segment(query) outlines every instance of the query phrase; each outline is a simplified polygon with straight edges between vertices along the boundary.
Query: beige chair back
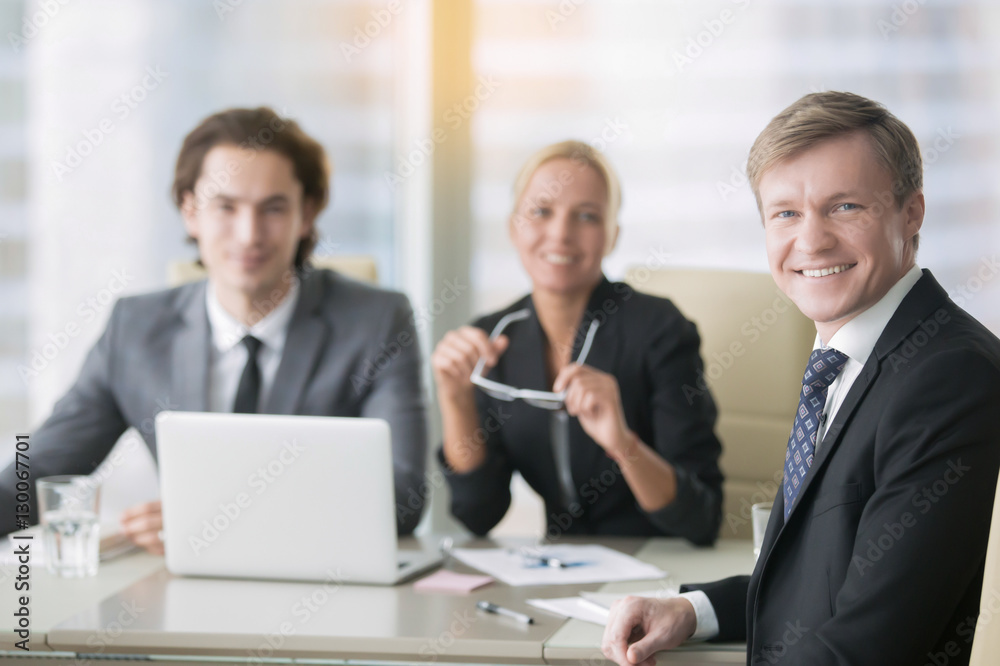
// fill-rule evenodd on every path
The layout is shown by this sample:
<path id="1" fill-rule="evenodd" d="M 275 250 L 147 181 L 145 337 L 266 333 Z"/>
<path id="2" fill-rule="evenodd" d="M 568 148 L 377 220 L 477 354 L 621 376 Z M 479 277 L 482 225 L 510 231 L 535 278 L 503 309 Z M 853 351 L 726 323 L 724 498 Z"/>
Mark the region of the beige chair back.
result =
<path id="1" fill-rule="evenodd" d="M 313 256 L 310 260 L 312 266 L 316 268 L 333 270 L 349 277 L 373 284 L 377 284 L 377 268 L 374 258 L 367 256 Z M 171 287 L 203 279 L 208 276 L 205 269 L 193 261 L 175 261 L 168 264 L 168 283 Z"/>
<path id="2" fill-rule="evenodd" d="M 994 504 L 988 546 L 985 563 L 985 573 L 980 602 L 980 614 L 977 622 L 971 655 L 970 666 L 993 666 L 997 663 L 1000 652 L 1000 484 Z"/>
<path id="3" fill-rule="evenodd" d="M 671 299 L 684 315 L 699 327 L 706 382 L 720 411 L 717 432 L 724 446 L 720 465 L 726 477 L 724 509 L 721 538 L 752 538 L 751 507 L 753 503 L 772 501 L 781 486 L 785 450 L 797 406 L 803 372 L 816 335 L 815 326 L 782 294 L 769 274 L 734 271 L 688 269 L 651 270 L 641 267 L 630 270 L 625 280 L 637 290 Z M 695 386 L 685 390 L 699 391 L 705 388 Z"/>

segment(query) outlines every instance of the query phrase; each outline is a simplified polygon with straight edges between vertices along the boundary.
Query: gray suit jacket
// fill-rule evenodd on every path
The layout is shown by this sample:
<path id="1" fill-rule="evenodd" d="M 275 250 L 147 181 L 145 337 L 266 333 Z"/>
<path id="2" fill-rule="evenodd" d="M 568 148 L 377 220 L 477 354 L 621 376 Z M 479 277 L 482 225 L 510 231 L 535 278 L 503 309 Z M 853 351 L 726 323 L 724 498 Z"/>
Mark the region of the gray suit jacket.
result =
<path id="1" fill-rule="evenodd" d="M 292 317 L 282 358 L 268 400 L 259 411 L 264 413 L 384 418 L 391 427 L 399 533 L 411 533 L 421 516 L 426 444 L 426 421 L 419 350 L 411 307 L 405 295 L 378 289 L 326 270 L 308 269 L 302 276 L 300 298 Z M 205 281 L 155 293 L 124 298 L 115 305 L 106 329 L 87 357 L 77 381 L 30 440 L 31 479 L 58 474 L 89 474 L 99 465 L 128 426 L 136 427 L 156 459 L 154 416 L 162 410 L 206 411 L 211 333 L 206 312 Z M 0 535 L 15 530 L 15 478 L 13 465 L 0 472 Z M 31 523 L 38 521 L 35 493 L 32 488 Z"/>

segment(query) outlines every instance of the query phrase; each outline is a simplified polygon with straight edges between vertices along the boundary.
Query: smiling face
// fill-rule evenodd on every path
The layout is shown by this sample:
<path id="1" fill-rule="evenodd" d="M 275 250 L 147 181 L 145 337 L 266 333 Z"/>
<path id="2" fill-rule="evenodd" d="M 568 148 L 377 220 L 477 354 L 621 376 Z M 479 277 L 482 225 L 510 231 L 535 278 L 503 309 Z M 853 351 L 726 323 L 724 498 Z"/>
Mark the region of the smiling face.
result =
<path id="1" fill-rule="evenodd" d="M 556 158 L 543 163 L 537 168 L 524 190 L 510 221 L 510 234 L 525 269 L 531 278 L 534 289 L 569 296 L 589 294 L 602 277 L 601 261 L 608 243 L 605 228 L 608 212 L 608 192 L 602 177 L 591 166 L 566 158 Z"/>
<path id="2" fill-rule="evenodd" d="M 233 297 L 249 300 L 287 291 L 290 274 L 299 242 L 310 234 L 315 216 L 313 204 L 303 201 L 303 187 L 295 176 L 292 161 L 278 152 L 265 150 L 256 152 L 253 159 L 247 160 L 244 151 L 234 145 L 223 144 L 213 147 L 205 156 L 194 193 L 187 192 L 181 208 L 188 234 L 197 240 L 200 256 L 223 302 Z M 239 169 L 226 168 L 233 163 L 239 165 Z M 215 181 L 226 182 L 228 174 L 228 183 L 220 187 Z"/>
<path id="3" fill-rule="evenodd" d="M 868 136 L 861 131 L 826 140 L 769 168 L 760 178 L 759 190 L 769 266 L 777 285 L 815 324 L 822 340 L 827 343 L 842 325 L 879 301 L 914 263 L 913 238 L 921 227 L 925 205 L 921 191 L 911 193 L 901 207 L 894 201 L 892 177 L 873 152 Z"/>

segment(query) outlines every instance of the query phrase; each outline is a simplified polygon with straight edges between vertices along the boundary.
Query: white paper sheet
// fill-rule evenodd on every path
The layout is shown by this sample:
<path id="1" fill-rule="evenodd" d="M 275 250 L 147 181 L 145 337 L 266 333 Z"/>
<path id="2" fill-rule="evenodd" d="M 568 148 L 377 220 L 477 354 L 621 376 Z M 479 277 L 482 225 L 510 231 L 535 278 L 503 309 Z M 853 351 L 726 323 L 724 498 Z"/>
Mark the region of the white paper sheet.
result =
<path id="1" fill-rule="evenodd" d="M 664 587 L 658 589 L 646 590 L 638 592 L 582 592 L 578 597 L 571 597 L 540 599 L 530 599 L 526 602 L 532 606 L 565 617 L 578 619 L 603 626 L 607 624 L 610 606 L 616 601 L 629 596 L 634 596 L 664 599 L 677 596 L 678 592 L 676 588 Z"/>
<path id="2" fill-rule="evenodd" d="M 578 584 L 664 578 L 667 574 L 659 568 L 609 548 L 597 545 L 551 545 L 519 550 L 515 549 L 453 549 L 452 554 L 462 562 L 512 586 Z M 557 558 L 568 566 L 562 567 L 553 567 L 540 564 L 524 554 Z"/>
<path id="3" fill-rule="evenodd" d="M 608 614 L 608 609 L 588 601 L 580 597 L 566 597 L 564 598 L 542 599 L 528 599 L 527 603 L 532 606 L 563 617 L 579 619 L 603 626 L 607 624 Z"/>
<path id="4" fill-rule="evenodd" d="M 678 589 L 673 587 L 664 587 L 657 589 L 653 589 L 635 592 L 581 592 L 579 596 L 605 609 L 609 609 L 614 602 L 629 596 L 663 599 L 674 597 L 679 594 Z"/>

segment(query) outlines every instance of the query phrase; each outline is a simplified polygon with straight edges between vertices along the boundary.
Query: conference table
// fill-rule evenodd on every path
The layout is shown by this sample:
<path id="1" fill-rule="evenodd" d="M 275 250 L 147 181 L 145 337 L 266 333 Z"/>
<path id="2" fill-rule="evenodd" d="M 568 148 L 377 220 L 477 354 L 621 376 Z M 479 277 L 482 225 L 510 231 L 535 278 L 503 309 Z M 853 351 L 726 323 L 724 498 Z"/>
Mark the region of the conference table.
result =
<path id="1" fill-rule="evenodd" d="M 526 599 L 573 596 L 581 591 L 634 592 L 749 573 L 754 563 L 750 541 L 720 540 L 714 548 L 697 548 L 680 539 L 599 538 L 587 540 L 564 538 L 562 543 L 598 543 L 632 555 L 666 570 L 668 577 L 659 581 L 634 581 L 605 584 L 513 587 L 496 582 L 465 595 L 415 591 L 412 581 L 391 587 L 340 584 L 336 581 L 294 582 L 178 577 L 165 570 L 163 558 L 139 551 L 102 564 L 96 578 L 64 579 L 48 575 L 41 566 L 31 569 L 30 656 L 16 648 L 14 570 L 9 565 L 0 569 L 0 655 L 6 665 L 73 666 L 88 662 L 93 666 L 120 659 L 196 664 L 242 663 L 263 664 L 386 664 L 417 663 L 601 665 L 607 663 L 599 649 L 604 628 L 594 623 L 559 617 L 529 606 Z M 694 664 L 745 663 L 745 645 L 695 643 L 659 655 L 658 663 Z M 481 599 L 533 616 L 535 623 L 530 625 L 475 609 Z M 534 542 L 515 539 L 476 539 L 460 545 L 467 547 L 516 547 Z M 436 548 L 437 538 L 401 539 L 401 547 Z M 476 573 L 451 557 L 442 566 L 461 573 Z"/>

